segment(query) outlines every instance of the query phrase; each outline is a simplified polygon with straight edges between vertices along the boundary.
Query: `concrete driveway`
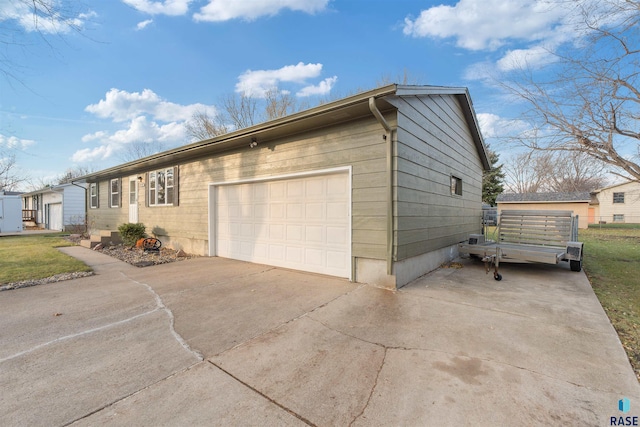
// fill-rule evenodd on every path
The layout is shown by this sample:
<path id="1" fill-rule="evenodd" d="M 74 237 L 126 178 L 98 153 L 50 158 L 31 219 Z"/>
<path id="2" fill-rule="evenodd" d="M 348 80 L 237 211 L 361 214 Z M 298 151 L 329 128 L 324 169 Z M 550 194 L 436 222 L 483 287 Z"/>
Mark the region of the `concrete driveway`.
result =
<path id="1" fill-rule="evenodd" d="M 0 293 L 0 425 L 324 425 L 610 425 L 610 417 L 640 416 L 640 388 L 620 343 L 584 274 L 553 266 L 505 265 L 501 282 L 494 281 L 481 264 L 466 259 L 460 269 L 440 269 L 395 292 L 328 277 L 216 258 L 200 258 L 140 269 L 78 246 L 61 250 L 94 266 L 96 276 Z M 627 397 L 632 407 L 626 414 L 618 411 L 618 400 Z"/>

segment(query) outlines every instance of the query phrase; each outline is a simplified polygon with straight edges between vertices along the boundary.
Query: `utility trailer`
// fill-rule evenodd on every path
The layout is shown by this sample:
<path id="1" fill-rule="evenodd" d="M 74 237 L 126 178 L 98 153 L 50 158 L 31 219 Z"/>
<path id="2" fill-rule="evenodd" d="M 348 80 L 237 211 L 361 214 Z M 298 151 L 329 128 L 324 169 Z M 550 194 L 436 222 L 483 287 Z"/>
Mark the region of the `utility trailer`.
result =
<path id="1" fill-rule="evenodd" d="M 501 212 L 497 230 L 497 241 L 485 241 L 486 230 L 484 235 L 478 234 L 471 235 L 468 242 L 458 244 L 459 252 L 479 257 L 486 263 L 488 273 L 490 266 L 494 266 L 494 280 L 501 280 L 502 276 L 499 272 L 500 262 L 540 263 L 551 264 L 557 264 L 561 261 L 569 261 L 571 271 L 581 272 L 583 257 L 583 243 L 578 241 L 578 216 L 569 211 L 506 210 Z"/>

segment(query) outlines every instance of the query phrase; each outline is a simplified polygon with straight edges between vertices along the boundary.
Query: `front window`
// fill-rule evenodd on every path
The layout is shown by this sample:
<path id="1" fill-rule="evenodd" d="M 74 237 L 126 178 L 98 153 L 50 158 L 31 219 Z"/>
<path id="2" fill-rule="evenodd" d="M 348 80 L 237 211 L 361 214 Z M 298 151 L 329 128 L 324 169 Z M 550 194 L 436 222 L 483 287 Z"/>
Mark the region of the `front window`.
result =
<path id="1" fill-rule="evenodd" d="M 616 204 L 620 204 L 624 203 L 624 197 L 625 193 L 623 192 L 614 192 L 613 195 L 613 203 Z"/>
<path id="2" fill-rule="evenodd" d="M 98 207 L 98 194 L 97 183 L 94 183 L 90 184 L 90 208 L 94 208 L 94 209 Z"/>
<path id="3" fill-rule="evenodd" d="M 120 183 L 119 179 L 112 179 L 110 182 L 110 206 L 113 207 L 119 207 L 120 195 Z"/>
<path id="4" fill-rule="evenodd" d="M 624 218 L 624 214 L 614 214 L 613 217 L 613 222 L 618 223 L 623 223 L 625 222 Z"/>
<path id="5" fill-rule="evenodd" d="M 149 204 L 153 206 L 172 205 L 174 204 L 175 196 L 174 168 L 168 168 L 155 171 L 149 173 Z"/>

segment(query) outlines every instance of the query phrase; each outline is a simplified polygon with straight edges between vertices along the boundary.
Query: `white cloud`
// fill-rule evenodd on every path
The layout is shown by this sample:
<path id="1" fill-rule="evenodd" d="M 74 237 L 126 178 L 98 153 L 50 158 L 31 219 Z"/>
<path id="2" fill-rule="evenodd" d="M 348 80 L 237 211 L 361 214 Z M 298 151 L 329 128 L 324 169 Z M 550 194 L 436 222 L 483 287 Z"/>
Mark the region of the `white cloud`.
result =
<path id="1" fill-rule="evenodd" d="M 305 87 L 297 92 L 296 96 L 300 97 L 304 97 L 318 95 L 324 95 L 330 92 L 337 80 L 337 76 L 333 76 L 325 79 L 316 85 L 310 85 Z"/>
<path id="2" fill-rule="evenodd" d="M 145 89 L 141 92 L 129 92 L 113 88 L 96 104 L 92 104 L 86 107 L 84 110 L 102 118 L 110 118 L 116 122 L 120 122 L 132 119 L 141 115 L 151 115 L 154 119 L 167 122 L 172 121 L 182 121 L 190 119 L 196 111 L 204 111 L 211 115 L 215 115 L 215 107 L 197 103 L 198 104 L 182 105 L 172 103 L 161 98 L 151 90 Z"/>
<path id="3" fill-rule="evenodd" d="M 236 92 L 243 93 L 256 97 L 264 97 L 267 91 L 278 87 L 280 82 L 304 84 L 307 79 L 316 78 L 321 74 L 323 64 L 305 64 L 300 62 L 295 65 L 288 65 L 276 70 L 248 70 L 239 76 L 236 86 Z"/>
<path id="4" fill-rule="evenodd" d="M 551 50 L 541 46 L 534 46 L 527 49 L 516 49 L 507 51 L 503 57 L 497 61 L 496 65 L 499 70 L 505 72 L 520 69 L 534 69 L 541 68 L 558 60 Z"/>
<path id="5" fill-rule="evenodd" d="M 455 38 L 457 46 L 470 50 L 494 50 L 506 44 L 511 39 L 517 39 L 527 41 L 538 41 L 546 39 L 552 36 L 553 32 L 566 14 L 566 10 L 560 7 L 551 7 L 546 0 L 521 0 L 515 1 L 493 0 L 461 0 L 454 6 L 442 5 L 433 7 L 422 11 L 419 17 L 414 20 L 410 18 L 405 19 L 404 34 L 416 37 Z"/>
<path id="6" fill-rule="evenodd" d="M 85 163 L 108 158 L 113 154 L 113 145 L 102 145 L 95 148 L 85 148 L 77 151 L 71 156 L 70 161 L 77 163 Z"/>
<path id="7" fill-rule="evenodd" d="M 43 2 L 48 6 L 50 6 L 54 13 L 43 11 L 44 6 L 35 3 L 31 5 L 26 1 L 0 0 L 0 22 L 5 21 L 14 21 L 26 31 L 31 32 L 36 31 L 47 34 L 68 33 L 72 27 L 78 28 L 82 28 L 87 20 L 98 15 L 92 11 L 75 15 L 63 15 L 59 13 L 61 6 L 55 1 Z"/>
<path id="8" fill-rule="evenodd" d="M 150 24 L 154 22 L 153 21 L 152 19 L 148 19 L 140 22 L 137 24 L 136 29 L 137 31 L 141 30 L 145 28 Z"/>
<path id="9" fill-rule="evenodd" d="M 477 116 L 479 126 L 483 137 L 487 139 L 505 137 L 509 135 L 517 134 L 529 129 L 529 126 L 522 120 L 504 118 L 495 114 L 489 113 L 478 113 Z"/>
<path id="10" fill-rule="evenodd" d="M 599 25 L 613 24 L 612 17 L 603 12 L 610 4 L 599 0 L 552 1 L 546 0 L 460 0 L 454 5 L 440 5 L 423 10 L 417 18 L 406 17 L 403 31 L 406 35 L 417 37 L 430 37 L 436 39 L 453 39 L 458 47 L 473 51 L 498 51 L 499 59 L 493 64 L 486 63 L 476 64 L 466 71 L 467 76 L 477 79 L 487 78 L 489 73 L 513 71 L 518 68 L 538 69 L 554 62 L 553 52 L 564 43 L 572 43 L 579 45 L 588 31 L 583 25 L 579 25 L 582 19 L 581 8 L 589 10 L 596 15 L 600 14 Z"/>
<path id="11" fill-rule="evenodd" d="M 162 142 L 169 146 L 186 143 L 188 138 L 184 123 L 191 118 L 195 112 L 202 111 L 213 117 L 216 113 L 215 107 L 198 103 L 186 105 L 182 105 L 166 101 L 149 89 L 145 89 L 141 92 L 129 92 L 112 88 L 99 103 L 87 106 L 85 110 L 101 118 L 110 119 L 117 124 L 125 123 L 120 129 L 113 132 L 102 130 L 82 136 L 82 141 L 91 144 L 99 143 L 97 147 L 81 149 L 75 152 L 72 157 L 73 162 L 83 162 L 107 159 L 120 150 L 127 144 L 134 142 Z"/>
<path id="12" fill-rule="evenodd" d="M 166 0 L 162 1 L 142 0 L 121 0 L 125 3 L 139 11 L 152 15 L 160 15 L 177 16 L 184 15 L 188 12 L 189 4 L 194 0 Z"/>
<path id="13" fill-rule="evenodd" d="M 10 136 L 8 137 L 4 135 L 0 134 L 0 147 L 4 147 L 10 149 L 14 149 L 23 150 L 35 144 L 36 142 L 32 140 L 25 139 L 21 139 L 14 136 Z"/>
<path id="14" fill-rule="evenodd" d="M 199 13 L 194 14 L 194 20 L 199 21 L 219 22 L 234 19 L 243 19 L 248 21 L 252 21 L 262 16 L 272 16 L 277 14 L 283 9 L 289 9 L 293 11 L 298 11 L 311 14 L 324 10 L 327 6 L 330 0 L 254 0 L 250 1 L 242 0 L 209 0 L 209 3 L 201 8 Z"/>

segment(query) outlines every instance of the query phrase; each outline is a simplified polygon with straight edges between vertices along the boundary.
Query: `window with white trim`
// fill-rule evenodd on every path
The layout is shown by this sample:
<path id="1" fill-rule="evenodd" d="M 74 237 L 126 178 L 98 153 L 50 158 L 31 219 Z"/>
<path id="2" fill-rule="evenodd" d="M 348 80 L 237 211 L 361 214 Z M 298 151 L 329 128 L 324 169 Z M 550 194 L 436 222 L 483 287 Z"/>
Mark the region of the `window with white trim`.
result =
<path id="1" fill-rule="evenodd" d="M 96 183 L 91 183 L 89 188 L 90 200 L 90 208 L 94 209 L 98 208 L 98 184 Z"/>
<path id="2" fill-rule="evenodd" d="M 176 187 L 174 167 L 149 172 L 148 178 L 149 177 L 148 201 L 150 206 L 171 206 L 175 204 L 176 199 L 175 194 Z"/>
<path id="3" fill-rule="evenodd" d="M 114 179 L 110 180 L 110 207 L 119 207 L 120 205 L 120 179 Z"/>
<path id="4" fill-rule="evenodd" d="M 614 192 L 613 195 L 613 203 L 616 204 L 621 204 L 625 203 L 624 198 L 625 200 L 625 193 L 623 192 Z"/>
<path id="5" fill-rule="evenodd" d="M 623 223 L 625 222 L 624 215 L 625 214 L 613 214 L 613 222 L 616 223 Z"/>

